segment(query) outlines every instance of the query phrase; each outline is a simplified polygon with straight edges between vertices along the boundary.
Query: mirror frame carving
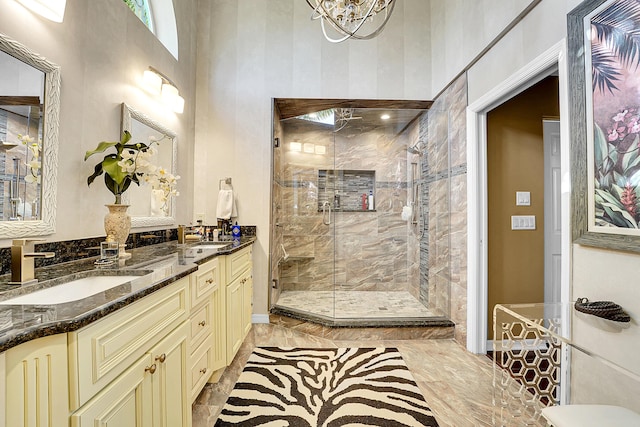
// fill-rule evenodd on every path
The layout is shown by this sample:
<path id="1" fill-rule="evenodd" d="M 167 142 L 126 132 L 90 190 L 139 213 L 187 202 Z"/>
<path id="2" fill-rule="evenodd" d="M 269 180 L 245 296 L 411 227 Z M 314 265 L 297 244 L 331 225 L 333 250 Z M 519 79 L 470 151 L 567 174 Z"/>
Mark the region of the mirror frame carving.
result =
<path id="1" fill-rule="evenodd" d="M 164 134 L 171 140 L 172 148 L 172 156 L 171 173 L 177 175 L 177 134 L 173 131 L 163 126 L 139 111 L 122 102 L 122 112 L 121 133 L 126 130 L 131 131 L 131 121 L 134 119 L 153 129 Z M 175 197 L 171 196 L 170 208 L 169 215 L 165 217 L 146 216 L 131 216 L 131 228 L 156 226 L 174 225 L 176 220 L 176 214 Z M 128 193 L 124 192 L 122 200 L 123 204 L 130 204 Z"/>
<path id="2" fill-rule="evenodd" d="M 59 132 L 60 90 L 61 86 L 60 67 L 16 41 L 0 33 L 0 50 L 45 73 L 44 93 L 43 142 L 41 190 L 41 216 L 40 220 L 18 221 L 0 221 L 0 238 L 13 238 L 49 235 L 55 233 L 56 219 L 56 210 Z"/>

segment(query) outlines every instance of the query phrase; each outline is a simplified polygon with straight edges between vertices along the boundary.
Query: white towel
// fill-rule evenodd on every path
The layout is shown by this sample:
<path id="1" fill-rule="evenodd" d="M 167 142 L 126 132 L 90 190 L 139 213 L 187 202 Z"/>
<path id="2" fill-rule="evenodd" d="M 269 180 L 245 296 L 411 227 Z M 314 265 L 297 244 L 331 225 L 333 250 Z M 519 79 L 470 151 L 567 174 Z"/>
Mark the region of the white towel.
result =
<path id="1" fill-rule="evenodd" d="M 218 199 L 217 204 L 217 219 L 229 219 L 233 217 L 237 217 L 235 198 L 232 190 L 223 190 L 225 189 L 219 191 Z"/>

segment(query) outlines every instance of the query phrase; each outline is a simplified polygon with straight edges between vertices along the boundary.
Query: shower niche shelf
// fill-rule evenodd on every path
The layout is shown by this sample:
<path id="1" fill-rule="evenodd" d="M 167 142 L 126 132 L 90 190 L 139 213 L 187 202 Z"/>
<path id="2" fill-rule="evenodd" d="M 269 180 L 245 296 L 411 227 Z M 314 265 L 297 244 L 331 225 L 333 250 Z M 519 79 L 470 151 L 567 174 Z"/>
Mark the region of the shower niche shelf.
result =
<path id="1" fill-rule="evenodd" d="M 314 260 L 316 258 L 313 256 L 288 256 L 290 257 L 280 259 L 279 264 L 302 262 Z"/>
<path id="2" fill-rule="evenodd" d="M 338 212 L 375 212 L 375 209 L 363 209 L 362 198 L 364 194 L 367 198 L 372 191 L 375 200 L 375 171 L 369 170 L 318 170 L 318 211 L 322 213 L 325 202 L 329 202 L 332 210 Z"/>

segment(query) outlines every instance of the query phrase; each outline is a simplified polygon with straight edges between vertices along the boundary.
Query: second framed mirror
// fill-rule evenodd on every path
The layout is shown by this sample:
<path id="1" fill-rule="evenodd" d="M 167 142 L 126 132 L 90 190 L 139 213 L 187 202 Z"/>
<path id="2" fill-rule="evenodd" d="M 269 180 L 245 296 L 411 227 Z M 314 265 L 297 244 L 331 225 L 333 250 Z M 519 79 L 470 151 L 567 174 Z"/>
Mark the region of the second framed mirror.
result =
<path id="1" fill-rule="evenodd" d="M 129 131 L 132 136 L 130 143 L 138 142 L 153 146 L 154 155 L 149 160 L 153 164 L 164 171 L 158 175 L 176 176 L 177 162 L 177 137 L 175 133 L 123 102 L 122 107 L 122 132 Z M 138 186 L 132 185 L 123 197 L 123 203 L 130 204 L 131 227 L 143 227 L 167 225 L 175 224 L 175 196 L 162 186 L 145 184 Z"/>

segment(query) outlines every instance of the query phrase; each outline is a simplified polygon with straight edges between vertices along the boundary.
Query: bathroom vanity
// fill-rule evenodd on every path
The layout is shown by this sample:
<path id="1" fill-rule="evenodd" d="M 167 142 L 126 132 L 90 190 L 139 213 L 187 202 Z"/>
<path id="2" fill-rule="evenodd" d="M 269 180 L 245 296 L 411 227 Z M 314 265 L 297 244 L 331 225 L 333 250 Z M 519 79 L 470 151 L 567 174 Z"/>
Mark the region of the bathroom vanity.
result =
<path id="1" fill-rule="evenodd" d="M 40 424 L 58 426 L 191 426 L 191 405 L 207 382 L 219 378 L 222 371 L 232 360 L 251 327 L 252 295 L 252 237 L 218 248 L 179 245 L 166 243 L 133 250 L 133 257 L 117 269 L 101 270 L 112 275 L 139 272 L 127 282 L 82 299 L 58 304 L 11 305 L 7 299 L 25 291 L 13 289 L 0 294 L 0 316 L 3 320 L 0 336 L 0 372 L 5 383 L 0 385 L 0 426 L 28 426 Z M 93 265 L 85 261 L 73 266 L 65 265 L 67 271 Z M 59 286 L 54 279 L 38 283 L 35 287 Z M 77 271 L 75 275 L 86 275 L 87 271 Z"/>

